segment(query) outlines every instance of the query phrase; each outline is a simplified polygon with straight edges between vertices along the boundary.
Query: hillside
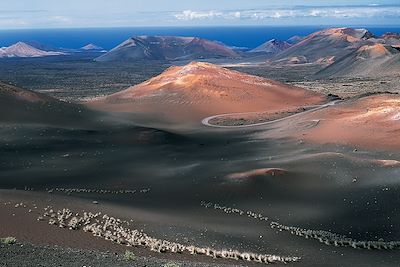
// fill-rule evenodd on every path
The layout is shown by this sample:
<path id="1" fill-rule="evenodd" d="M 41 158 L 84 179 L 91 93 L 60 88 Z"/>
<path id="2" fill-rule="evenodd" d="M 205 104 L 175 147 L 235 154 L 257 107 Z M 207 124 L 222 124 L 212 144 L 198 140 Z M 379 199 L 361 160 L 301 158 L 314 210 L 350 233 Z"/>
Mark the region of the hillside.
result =
<path id="1" fill-rule="evenodd" d="M 334 63 L 328 66 L 314 75 L 313 78 L 320 79 L 330 77 L 376 77 L 400 74 L 400 51 L 390 46 L 386 46 L 381 44 L 375 44 L 373 45 L 365 45 L 348 55 L 338 60 Z"/>
<path id="2" fill-rule="evenodd" d="M 365 43 L 365 41 L 373 36 L 368 30 L 364 29 L 340 28 L 333 28 L 316 32 L 309 35 L 299 42 L 282 52 L 278 54 L 272 59 L 276 62 L 284 62 L 282 63 L 293 61 L 294 58 L 302 58 L 301 63 L 327 62 L 331 63 L 337 59 L 345 56 L 356 50 Z"/>
<path id="3" fill-rule="evenodd" d="M 308 121 L 318 121 L 319 123 L 314 127 L 310 127 L 302 131 L 298 131 L 294 134 L 299 138 L 323 144 L 332 143 L 364 147 L 394 149 L 398 150 L 400 146 L 398 135 L 400 128 L 399 122 L 400 116 L 400 99 L 399 95 L 393 94 L 377 94 L 354 99 L 316 112 L 307 116 Z"/>
<path id="4" fill-rule="evenodd" d="M 20 88 L 15 86 L 0 82 L 0 123 L 19 123 L 40 124 L 64 126 L 79 125 L 87 124 L 88 125 L 96 119 L 94 112 L 89 111 L 83 106 L 76 104 L 69 103 L 58 100 L 40 93 Z"/>

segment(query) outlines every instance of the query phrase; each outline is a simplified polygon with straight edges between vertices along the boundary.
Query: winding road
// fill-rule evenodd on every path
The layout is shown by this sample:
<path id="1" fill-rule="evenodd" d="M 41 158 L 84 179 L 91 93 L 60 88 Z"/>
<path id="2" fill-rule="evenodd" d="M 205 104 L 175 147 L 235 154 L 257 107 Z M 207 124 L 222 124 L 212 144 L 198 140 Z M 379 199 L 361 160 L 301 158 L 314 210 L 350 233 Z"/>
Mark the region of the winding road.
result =
<path id="1" fill-rule="evenodd" d="M 282 121 L 298 116 L 313 112 L 327 107 L 332 106 L 342 101 L 340 100 L 335 100 L 328 103 L 321 105 L 319 105 L 314 108 L 301 112 L 281 118 L 269 121 L 244 125 L 215 125 L 210 123 L 210 120 L 231 115 L 242 115 L 260 113 L 262 112 L 257 112 L 235 113 L 229 113 L 216 115 L 204 118 L 201 122 L 203 125 L 211 127 L 220 128 L 238 128 L 253 127 L 257 126 L 266 125 Z"/>

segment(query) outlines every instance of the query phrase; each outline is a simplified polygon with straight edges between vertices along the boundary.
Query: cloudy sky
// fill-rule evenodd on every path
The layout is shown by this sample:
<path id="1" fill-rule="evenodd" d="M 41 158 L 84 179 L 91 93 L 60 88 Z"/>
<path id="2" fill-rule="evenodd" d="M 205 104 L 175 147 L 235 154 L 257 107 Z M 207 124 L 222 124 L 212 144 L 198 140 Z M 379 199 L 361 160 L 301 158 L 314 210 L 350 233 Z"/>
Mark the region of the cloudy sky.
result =
<path id="1" fill-rule="evenodd" d="M 0 9 L 0 29 L 29 28 L 119 27 L 124 26 L 194 26 L 217 25 L 400 25 L 400 0 L 379 0 L 371 1 L 349 0 L 302 1 L 266 0 L 111 0 L 70 0 L 66 1 L 46 0 L 1 0 Z"/>

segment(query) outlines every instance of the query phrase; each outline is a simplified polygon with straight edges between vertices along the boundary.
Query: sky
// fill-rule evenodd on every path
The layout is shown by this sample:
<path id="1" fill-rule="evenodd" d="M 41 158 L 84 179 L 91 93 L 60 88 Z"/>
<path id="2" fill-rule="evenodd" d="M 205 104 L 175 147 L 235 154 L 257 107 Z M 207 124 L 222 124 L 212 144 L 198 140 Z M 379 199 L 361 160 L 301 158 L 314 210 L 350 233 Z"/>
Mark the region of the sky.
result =
<path id="1" fill-rule="evenodd" d="M 301 1 L 295 0 L 290 1 L 278 0 L 110 0 L 68 0 L 63 1 L 51 0 L 1 0 L 0 7 L 0 30 L 10 29 L 55 28 L 118 27 L 153 26 L 210 26 L 265 25 L 288 26 L 311 25 L 387 25 L 400 26 L 400 0 L 374 0 L 370 1 L 350 0 Z"/>

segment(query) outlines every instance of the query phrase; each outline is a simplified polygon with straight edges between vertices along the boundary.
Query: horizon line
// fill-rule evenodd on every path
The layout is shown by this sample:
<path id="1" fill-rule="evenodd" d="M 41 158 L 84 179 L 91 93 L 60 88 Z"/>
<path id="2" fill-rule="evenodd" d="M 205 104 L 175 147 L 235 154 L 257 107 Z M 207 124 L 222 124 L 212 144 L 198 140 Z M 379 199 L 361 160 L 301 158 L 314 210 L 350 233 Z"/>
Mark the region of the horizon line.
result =
<path id="1" fill-rule="evenodd" d="M 302 27 L 322 27 L 333 28 L 346 27 L 350 28 L 357 27 L 400 27 L 400 24 L 322 24 L 316 25 L 312 24 L 296 25 L 227 25 L 221 24 L 223 25 L 169 25 L 167 26 L 163 25 L 155 26 L 151 25 L 137 26 L 99 26 L 77 27 L 50 27 L 16 28 L 0 29 L 0 31 L 6 31 L 29 30 L 74 30 L 97 29 L 115 29 L 138 28 L 213 28 L 217 27 L 222 28 L 243 28 L 250 27 L 255 28 L 272 27 L 270 28 L 277 27 L 297 28 Z"/>

